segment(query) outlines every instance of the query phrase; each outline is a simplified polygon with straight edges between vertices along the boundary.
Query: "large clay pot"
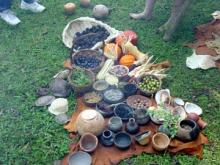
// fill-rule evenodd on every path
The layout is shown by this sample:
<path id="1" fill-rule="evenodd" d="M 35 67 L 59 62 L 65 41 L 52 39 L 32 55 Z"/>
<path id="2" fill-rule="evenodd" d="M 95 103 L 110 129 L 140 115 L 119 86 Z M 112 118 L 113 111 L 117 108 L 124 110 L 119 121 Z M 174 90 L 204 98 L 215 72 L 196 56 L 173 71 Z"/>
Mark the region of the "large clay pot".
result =
<path id="1" fill-rule="evenodd" d="M 190 141 L 194 140 L 198 137 L 200 130 L 197 123 L 195 121 L 188 119 L 184 120 L 182 120 L 179 124 L 177 135 L 178 138 L 183 141 Z"/>
<path id="2" fill-rule="evenodd" d="M 97 111 L 92 109 L 88 109 L 81 112 L 77 118 L 76 123 L 77 130 L 80 135 L 82 135 L 86 133 L 91 133 L 97 136 L 101 134 L 104 128 L 104 119 L 102 115 L 98 112 Z"/>

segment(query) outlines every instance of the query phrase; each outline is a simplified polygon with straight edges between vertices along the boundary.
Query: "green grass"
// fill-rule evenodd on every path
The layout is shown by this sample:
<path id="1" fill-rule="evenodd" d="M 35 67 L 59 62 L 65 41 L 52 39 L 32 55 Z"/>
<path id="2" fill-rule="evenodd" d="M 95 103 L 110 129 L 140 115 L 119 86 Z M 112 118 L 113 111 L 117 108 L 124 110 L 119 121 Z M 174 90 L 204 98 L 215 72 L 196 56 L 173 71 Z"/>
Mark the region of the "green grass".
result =
<path id="1" fill-rule="evenodd" d="M 32 105 L 36 99 L 35 92 L 38 87 L 47 84 L 55 73 L 62 69 L 63 61 L 69 56 L 69 50 L 62 44 L 61 37 L 61 33 L 67 22 L 78 17 L 91 15 L 92 10 L 78 7 L 76 13 L 72 16 L 66 17 L 63 12 L 63 5 L 68 0 L 42 0 L 42 2 L 47 8 L 46 12 L 39 14 L 34 14 L 18 9 L 18 1 L 14 2 L 13 9 L 23 22 L 18 27 L 10 27 L 0 20 L 0 58 L 1 62 L 0 69 L 0 136 L 0 164 L 11 165 L 19 165 L 32 164 L 40 165 L 51 164 L 54 160 L 61 159 L 68 151 L 68 146 L 71 141 L 68 138 L 68 133 L 59 125 L 54 120 L 54 116 L 48 113 L 46 108 L 37 108 Z M 183 44 L 193 41 L 194 29 L 196 25 L 202 24 L 208 22 L 212 19 L 210 15 L 214 10 L 219 10 L 220 6 L 219 0 L 198 0 L 187 12 L 172 41 L 170 42 L 162 42 L 162 35 L 155 34 L 155 30 L 168 19 L 171 6 L 170 0 L 161 0 L 157 2 L 154 14 L 154 20 L 149 22 L 131 20 L 128 16 L 128 12 L 141 11 L 144 5 L 144 0 L 140 0 L 136 1 L 132 0 L 93 0 L 94 3 L 103 3 L 114 8 L 111 15 L 104 21 L 114 27 L 121 30 L 128 29 L 132 29 L 136 31 L 139 37 L 139 48 L 143 51 L 154 55 L 160 61 L 168 59 L 172 62 L 172 67 L 169 71 L 169 76 L 164 83 L 164 87 L 170 88 L 172 95 L 197 103 L 203 108 L 204 112 L 203 118 L 210 124 L 204 132 L 208 136 L 210 141 L 209 145 L 205 146 L 203 160 L 199 160 L 195 157 L 191 156 L 183 155 L 172 156 L 168 154 L 160 155 L 143 154 L 139 156 L 122 162 L 121 164 L 126 164 L 131 163 L 137 165 L 143 165 L 153 163 L 157 163 L 161 165 L 169 165 L 176 160 L 185 165 L 199 164 L 214 165 L 220 164 L 220 138 L 219 140 L 220 124 L 220 81 L 219 72 L 216 68 L 205 71 L 201 70 L 191 70 L 185 67 L 185 63 L 186 57 L 193 53 L 190 49 L 183 47 Z M 75 98 L 72 95 L 69 99 L 70 103 L 70 114 L 74 111 Z"/>

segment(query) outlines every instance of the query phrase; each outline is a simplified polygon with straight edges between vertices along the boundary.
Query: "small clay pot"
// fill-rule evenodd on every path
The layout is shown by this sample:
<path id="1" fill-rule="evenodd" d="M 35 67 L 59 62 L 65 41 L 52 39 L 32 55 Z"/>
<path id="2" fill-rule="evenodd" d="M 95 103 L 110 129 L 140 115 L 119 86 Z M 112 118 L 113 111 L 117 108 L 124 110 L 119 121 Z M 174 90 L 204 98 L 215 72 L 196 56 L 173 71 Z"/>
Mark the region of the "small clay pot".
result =
<path id="1" fill-rule="evenodd" d="M 100 139 L 101 143 L 105 146 L 111 146 L 115 143 L 114 142 L 113 132 L 109 130 L 104 130 L 102 134 Z"/>
<path id="2" fill-rule="evenodd" d="M 166 134 L 162 133 L 156 133 L 152 138 L 152 140 L 153 148 L 158 151 L 162 151 L 168 148 L 169 144 L 170 144 L 170 140 L 168 136 Z"/>
<path id="3" fill-rule="evenodd" d="M 139 127 L 134 118 L 130 118 L 128 123 L 126 125 L 126 131 L 131 134 L 134 134 L 138 132 L 139 131 Z"/>
<path id="4" fill-rule="evenodd" d="M 200 130 L 198 125 L 195 121 L 188 119 L 184 120 L 182 120 L 179 124 L 178 129 L 177 136 L 180 140 L 185 141 L 190 141 L 194 140 L 198 137 Z"/>
<path id="5" fill-rule="evenodd" d="M 109 129 L 114 132 L 117 132 L 121 130 L 123 125 L 122 121 L 120 117 L 113 117 L 109 119 L 108 126 Z"/>
<path id="6" fill-rule="evenodd" d="M 135 140 L 141 145 L 146 145 L 150 142 L 152 133 L 151 131 L 145 131 L 147 132 L 143 132 L 135 136 Z"/>
<path id="7" fill-rule="evenodd" d="M 137 109 L 139 110 L 135 110 L 134 113 L 134 117 L 136 121 L 139 125 L 143 125 L 147 124 L 150 120 L 150 117 L 147 111 L 143 109 Z"/>
<path id="8" fill-rule="evenodd" d="M 83 135 L 82 136 L 79 143 L 80 147 L 80 149 L 84 151 L 89 153 L 94 151 L 97 147 L 98 143 L 98 140 L 96 136 L 90 133 L 87 133 Z"/>

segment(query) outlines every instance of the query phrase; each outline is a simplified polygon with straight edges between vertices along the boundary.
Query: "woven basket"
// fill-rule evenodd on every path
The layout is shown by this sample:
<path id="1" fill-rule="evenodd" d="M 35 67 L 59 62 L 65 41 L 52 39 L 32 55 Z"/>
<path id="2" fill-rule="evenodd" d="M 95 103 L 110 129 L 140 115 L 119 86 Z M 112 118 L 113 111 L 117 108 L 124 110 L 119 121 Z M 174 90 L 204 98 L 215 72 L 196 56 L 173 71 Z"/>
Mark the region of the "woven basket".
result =
<path id="1" fill-rule="evenodd" d="M 104 23 L 93 18 L 87 17 L 82 17 L 78 18 L 69 22 L 66 26 L 63 31 L 62 36 L 63 43 L 64 43 L 66 47 L 71 48 L 72 48 L 74 42 L 75 34 L 78 32 L 82 32 L 87 28 L 92 28 L 90 27 L 99 25 L 103 27 L 110 33 L 109 37 L 105 40 L 105 43 L 108 43 L 118 36 L 121 32 L 115 29 Z M 97 49 L 103 46 L 103 42 L 99 42 L 90 49 Z"/>

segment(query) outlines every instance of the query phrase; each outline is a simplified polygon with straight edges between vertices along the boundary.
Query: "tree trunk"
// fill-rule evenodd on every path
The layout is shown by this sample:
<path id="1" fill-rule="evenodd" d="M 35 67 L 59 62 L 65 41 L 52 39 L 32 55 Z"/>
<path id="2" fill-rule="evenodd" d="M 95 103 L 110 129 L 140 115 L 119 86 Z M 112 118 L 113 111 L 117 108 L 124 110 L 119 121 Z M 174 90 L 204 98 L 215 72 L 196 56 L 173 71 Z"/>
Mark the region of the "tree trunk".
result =
<path id="1" fill-rule="evenodd" d="M 152 16 L 153 8 L 155 4 L 156 0 L 146 0 L 145 7 L 144 11 L 141 13 L 131 13 L 129 14 L 131 18 L 132 17 L 134 19 L 144 19 L 148 20 L 152 19 Z"/>

